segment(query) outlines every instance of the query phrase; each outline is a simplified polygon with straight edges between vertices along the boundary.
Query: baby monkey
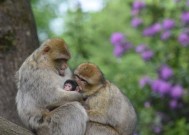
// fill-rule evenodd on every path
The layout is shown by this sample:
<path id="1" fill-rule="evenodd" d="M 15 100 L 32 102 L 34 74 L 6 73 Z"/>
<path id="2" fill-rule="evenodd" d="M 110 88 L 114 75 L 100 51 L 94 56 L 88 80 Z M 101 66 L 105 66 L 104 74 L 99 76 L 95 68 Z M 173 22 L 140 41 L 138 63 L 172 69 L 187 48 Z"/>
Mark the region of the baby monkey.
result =
<path id="1" fill-rule="evenodd" d="M 75 91 L 79 92 L 79 88 L 77 82 L 75 80 L 69 79 L 65 81 L 63 86 L 63 90 L 70 91 Z M 53 104 L 46 106 L 47 112 L 51 111 L 59 107 L 60 106 L 62 105 L 58 103 L 54 103 L 56 104 Z M 46 113 L 46 111 L 43 112 Z"/>
<path id="2" fill-rule="evenodd" d="M 67 91 L 79 91 L 79 88 L 77 82 L 74 80 L 69 79 L 67 80 L 66 80 L 64 84 L 63 89 Z"/>

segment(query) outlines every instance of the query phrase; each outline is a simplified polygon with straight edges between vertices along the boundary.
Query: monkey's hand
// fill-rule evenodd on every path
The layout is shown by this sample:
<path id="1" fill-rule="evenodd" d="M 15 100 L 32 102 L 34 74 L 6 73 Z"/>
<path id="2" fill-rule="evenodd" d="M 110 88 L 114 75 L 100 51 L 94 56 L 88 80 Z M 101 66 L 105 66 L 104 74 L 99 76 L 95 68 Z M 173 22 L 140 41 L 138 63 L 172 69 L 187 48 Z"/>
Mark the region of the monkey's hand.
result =
<path id="1" fill-rule="evenodd" d="M 103 112 L 100 112 L 96 110 L 87 110 L 87 113 L 89 117 L 90 122 L 91 121 L 96 122 L 104 124 L 107 124 L 107 120 L 106 116 L 108 115 L 101 113 Z"/>
<path id="2" fill-rule="evenodd" d="M 55 104 L 59 106 L 67 102 L 74 101 L 80 101 L 78 102 L 83 101 L 83 95 L 78 92 L 74 91 L 68 91 L 61 89 L 63 88 L 58 88 L 57 92 L 56 90 L 56 95 L 59 97 L 55 99 L 53 99 L 55 100 L 51 102 L 51 104 Z M 58 102 L 57 100 L 58 99 Z"/>

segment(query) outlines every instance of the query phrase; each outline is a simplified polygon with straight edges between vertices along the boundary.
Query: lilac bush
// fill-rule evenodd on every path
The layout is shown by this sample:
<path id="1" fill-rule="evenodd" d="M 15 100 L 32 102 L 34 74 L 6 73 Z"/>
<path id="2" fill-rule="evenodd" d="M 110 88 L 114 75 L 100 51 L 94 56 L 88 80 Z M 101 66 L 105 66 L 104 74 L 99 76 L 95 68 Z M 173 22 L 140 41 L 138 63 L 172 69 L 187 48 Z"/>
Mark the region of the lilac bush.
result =
<path id="1" fill-rule="evenodd" d="M 119 32 L 115 32 L 117 33 L 113 33 L 111 37 L 111 43 L 114 45 L 121 44 L 125 41 L 125 37 L 124 34 L 123 34 Z"/>
<path id="2" fill-rule="evenodd" d="M 173 109 L 176 109 L 178 106 L 178 101 L 174 99 L 173 99 L 169 101 L 169 107 Z"/>
<path id="3" fill-rule="evenodd" d="M 132 9 L 135 10 L 140 10 L 144 8 L 145 7 L 145 3 L 143 1 L 137 0 L 133 2 L 133 6 Z"/>
<path id="4" fill-rule="evenodd" d="M 175 99 L 181 98 L 183 94 L 183 90 L 182 86 L 178 85 L 175 86 L 174 85 L 171 91 L 171 97 Z"/>
<path id="5" fill-rule="evenodd" d="M 139 27 L 142 23 L 143 22 L 142 19 L 135 17 L 131 20 L 132 27 L 133 26 L 135 28 Z"/>
<path id="6" fill-rule="evenodd" d="M 156 23 L 152 25 L 151 26 L 144 29 L 143 34 L 145 36 L 153 36 L 160 32 L 162 29 L 162 25 L 160 23 Z"/>
<path id="7" fill-rule="evenodd" d="M 168 30 L 174 28 L 175 27 L 175 23 L 174 20 L 170 19 L 165 19 L 162 24 L 162 26 L 164 30 Z"/>
<path id="8" fill-rule="evenodd" d="M 126 52 L 132 48 L 132 44 L 130 42 L 126 41 L 124 34 L 117 32 L 115 33 L 113 33 L 110 40 L 111 40 L 111 42 L 114 47 L 113 53 L 116 57 L 120 57 Z"/>
<path id="9" fill-rule="evenodd" d="M 121 57 L 124 53 L 125 51 L 122 46 L 122 45 L 119 44 L 115 46 L 113 54 L 117 57 Z"/>
<path id="10" fill-rule="evenodd" d="M 188 24 L 189 22 L 189 12 L 184 12 L 180 15 L 182 16 L 180 17 L 183 24 Z"/>
<path id="11" fill-rule="evenodd" d="M 139 83 L 141 88 L 142 88 L 147 85 L 150 85 L 152 81 L 150 77 L 146 76 L 144 76 L 140 79 Z"/>
<path id="12" fill-rule="evenodd" d="M 166 65 L 162 65 L 159 70 L 159 78 L 164 79 L 162 80 L 166 80 L 173 76 L 173 71 L 170 67 Z"/>
<path id="13" fill-rule="evenodd" d="M 161 40 L 168 40 L 171 36 L 171 32 L 167 30 L 167 31 L 162 32 L 161 36 Z"/>
<path id="14" fill-rule="evenodd" d="M 189 45 L 189 34 L 184 32 L 180 33 L 180 35 L 178 37 L 178 41 L 179 41 L 181 45 L 185 47 Z"/>
<path id="15" fill-rule="evenodd" d="M 156 134 L 160 135 L 165 133 L 169 133 L 168 128 L 172 129 L 183 118 L 186 122 L 188 125 L 189 121 L 187 119 L 189 119 L 188 114 L 189 111 L 185 109 L 188 104 L 189 106 L 189 97 L 188 93 L 189 81 L 188 77 L 189 73 L 188 69 L 189 65 L 189 56 L 188 58 L 189 50 L 189 9 L 189 0 L 182 1 L 180 0 L 173 0 L 172 3 L 175 7 L 174 9 L 170 7 L 166 9 L 168 5 L 161 5 L 161 3 L 151 2 L 146 3 L 141 0 L 134 0 L 132 5 L 131 12 L 131 25 L 138 33 L 136 40 L 130 40 L 129 36 L 127 36 L 127 41 L 124 35 L 128 34 L 121 34 L 121 43 L 119 39 L 115 42 L 112 42 L 112 36 L 111 41 L 114 46 L 114 55 L 117 57 L 122 57 L 129 49 L 133 48 L 135 53 L 140 56 L 146 65 L 152 67 L 154 72 L 153 76 L 148 75 L 148 73 L 140 75 L 142 76 L 139 80 L 139 86 L 141 90 L 150 92 L 146 97 L 146 99 L 143 104 L 145 108 L 150 108 L 154 111 L 151 112 L 161 112 L 162 115 L 158 116 L 154 115 L 155 118 L 147 122 L 150 126 L 151 134 Z M 130 44 L 132 43 L 132 47 L 124 48 L 124 45 L 126 42 Z M 176 128 L 174 133 L 170 130 L 170 134 L 174 134 L 180 133 Z M 187 115 L 186 119 L 182 117 Z M 180 111 L 176 111 L 177 108 Z M 189 129 L 186 130 L 189 132 Z"/>

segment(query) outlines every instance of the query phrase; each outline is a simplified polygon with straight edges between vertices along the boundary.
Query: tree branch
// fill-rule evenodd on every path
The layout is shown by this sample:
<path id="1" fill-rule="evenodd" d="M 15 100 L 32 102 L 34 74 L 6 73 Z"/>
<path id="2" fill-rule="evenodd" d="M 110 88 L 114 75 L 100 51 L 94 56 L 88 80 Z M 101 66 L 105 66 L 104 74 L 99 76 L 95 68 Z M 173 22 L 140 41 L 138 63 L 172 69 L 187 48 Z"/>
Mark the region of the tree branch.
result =
<path id="1" fill-rule="evenodd" d="M 1 117 L 0 118 L 0 133 L 3 135 L 35 135 L 30 131 L 13 123 Z"/>

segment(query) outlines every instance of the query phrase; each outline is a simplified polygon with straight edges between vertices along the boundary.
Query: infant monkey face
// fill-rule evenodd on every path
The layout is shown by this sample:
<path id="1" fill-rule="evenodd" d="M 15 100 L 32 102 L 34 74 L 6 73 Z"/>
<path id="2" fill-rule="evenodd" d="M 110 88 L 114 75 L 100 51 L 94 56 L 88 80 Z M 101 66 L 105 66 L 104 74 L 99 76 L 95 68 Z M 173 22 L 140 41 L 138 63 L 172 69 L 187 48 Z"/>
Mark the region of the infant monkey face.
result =
<path id="1" fill-rule="evenodd" d="M 64 90 L 71 91 L 72 87 L 72 85 L 68 83 L 67 82 L 64 86 Z"/>

